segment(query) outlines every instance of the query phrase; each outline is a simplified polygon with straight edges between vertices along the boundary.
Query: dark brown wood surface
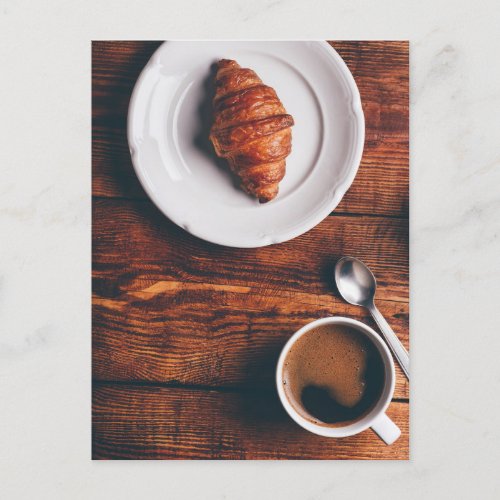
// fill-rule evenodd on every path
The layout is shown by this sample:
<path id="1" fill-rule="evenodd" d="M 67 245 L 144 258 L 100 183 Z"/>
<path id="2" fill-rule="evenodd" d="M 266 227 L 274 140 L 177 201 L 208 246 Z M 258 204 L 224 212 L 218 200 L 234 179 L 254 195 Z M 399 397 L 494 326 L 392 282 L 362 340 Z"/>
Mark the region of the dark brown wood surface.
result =
<path id="1" fill-rule="evenodd" d="M 94 458 L 144 459 L 323 459 L 398 459 L 405 455 L 408 445 L 408 404 L 401 402 L 392 402 L 387 413 L 401 429 L 402 435 L 394 445 L 388 447 L 370 430 L 348 438 L 334 440 L 313 435 L 297 426 L 286 414 L 274 392 L 261 390 L 232 392 L 203 389 L 107 384 L 97 383 L 94 388 L 93 398 L 94 422 Z"/>
<path id="2" fill-rule="evenodd" d="M 375 326 L 364 310 L 341 301 L 331 281 L 336 258 L 346 254 L 357 256 L 370 265 L 378 279 L 377 304 L 404 344 L 409 348 L 408 243 L 408 42 L 331 42 L 349 66 L 360 89 L 366 123 L 366 142 L 360 169 L 351 188 L 333 214 L 308 233 L 289 242 L 258 249 L 231 249 L 203 242 L 174 225 L 157 210 L 144 193 L 133 171 L 126 141 L 126 113 L 131 92 L 138 75 L 160 42 L 94 42 L 92 50 L 93 296 L 92 304 L 93 420 L 93 458 L 116 458 L 329 459 L 408 459 L 409 385 L 398 366 L 395 397 L 388 411 L 404 433 L 394 446 L 386 446 L 370 430 L 351 438 L 333 440 L 311 435 L 293 423 L 281 408 L 274 389 L 273 370 L 281 348 L 294 331 L 310 320 L 331 315 L 346 315 Z"/>

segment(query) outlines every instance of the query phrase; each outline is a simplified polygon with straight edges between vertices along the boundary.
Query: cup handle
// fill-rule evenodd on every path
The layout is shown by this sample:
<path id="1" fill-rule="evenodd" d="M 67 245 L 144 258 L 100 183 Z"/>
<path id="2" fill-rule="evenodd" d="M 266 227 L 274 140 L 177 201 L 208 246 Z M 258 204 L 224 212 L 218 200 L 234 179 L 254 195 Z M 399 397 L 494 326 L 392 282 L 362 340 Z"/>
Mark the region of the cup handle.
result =
<path id="1" fill-rule="evenodd" d="M 401 433 L 400 429 L 397 426 L 384 412 L 370 425 L 373 430 L 386 444 L 391 445 L 400 437 Z"/>

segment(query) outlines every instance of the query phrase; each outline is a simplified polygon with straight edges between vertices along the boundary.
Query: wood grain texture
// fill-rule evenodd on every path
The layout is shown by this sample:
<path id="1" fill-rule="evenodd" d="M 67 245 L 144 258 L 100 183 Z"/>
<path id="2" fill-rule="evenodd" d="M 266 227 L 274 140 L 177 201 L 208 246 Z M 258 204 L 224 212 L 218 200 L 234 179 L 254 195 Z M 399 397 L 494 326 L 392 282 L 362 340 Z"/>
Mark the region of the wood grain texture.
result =
<path id="1" fill-rule="evenodd" d="M 366 127 L 364 152 L 357 177 L 337 209 L 340 212 L 365 213 L 387 215 L 408 216 L 409 204 L 409 45 L 407 41 L 385 41 L 355 42 L 330 42 L 347 64 L 354 77 L 360 92 Z"/>
<path id="2" fill-rule="evenodd" d="M 137 78 L 153 53 L 162 41 L 138 42 L 94 41 L 92 46 L 92 196 L 128 197 L 146 199 L 147 195 L 142 188 L 133 169 L 126 137 L 126 124 L 129 100 Z"/>
<path id="3" fill-rule="evenodd" d="M 308 321 L 333 314 L 351 316 L 375 326 L 364 310 L 340 300 L 332 282 L 334 261 L 344 253 L 360 256 L 370 264 L 379 278 L 378 306 L 408 348 L 408 276 L 406 220 L 340 216 L 330 217 L 307 234 L 284 244 L 257 249 L 231 249 L 209 244 L 189 235 L 167 220 L 149 203 L 98 200 L 94 203 L 93 344 L 93 373 L 96 378 L 106 380 L 146 380 L 211 385 L 265 385 L 270 383 L 275 362 L 282 346 L 290 335 Z M 408 384 L 404 377 L 398 376 L 396 398 L 408 397 Z"/>
<path id="4" fill-rule="evenodd" d="M 225 247 L 205 242 L 191 235 L 168 220 L 149 202 L 141 202 L 97 199 L 93 204 L 93 290 L 97 295 L 113 298 L 123 290 L 141 290 L 161 281 L 180 281 L 238 286 L 252 286 L 264 296 L 288 290 L 319 294 L 331 294 L 334 263 L 343 255 L 353 255 L 365 261 L 376 275 L 378 283 L 377 299 L 408 302 L 408 220 L 365 216 L 330 216 L 307 233 L 288 242 L 255 249 L 242 249 Z"/>
<path id="5" fill-rule="evenodd" d="M 408 182 L 409 176 L 408 129 L 409 123 L 408 116 L 408 42 L 352 42 L 338 41 L 330 42 L 346 62 L 354 76 L 360 91 L 366 124 L 366 137 L 363 157 L 358 174 L 351 188 L 337 209 L 337 213 L 353 213 L 408 216 Z M 92 156 L 94 196 L 142 199 L 147 198 L 133 171 L 126 139 L 126 120 L 129 98 L 138 75 L 160 42 L 93 42 L 93 89 L 93 141 Z"/>
<path id="6" fill-rule="evenodd" d="M 374 323 L 364 310 L 347 304 L 329 295 L 317 296 L 295 292 L 263 296 L 257 291 L 244 287 L 162 281 L 152 286 L 149 291 L 128 292 L 115 299 L 94 297 L 93 377 L 100 380 L 139 381 L 155 381 L 209 386 L 270 387 L 274 385 L 274 372 L 279 353 L 291 334 L 310 321 L 335 314 L 360 320 L 376 329 Z M 404 345 L 408 345 L 408 303 L 385 302 L 379 306 Z M 395 398 L 409 398 L 408 382 L 397 365 Z M 207 304 L 218 304 L 207 312 Z"/>
<path id="7" fill-rule="evenodd" d="M 408 42 L 331 42 L 349 66 L 360 89 L 366 122 L 365 150 L 357 178 L 335 212 L 307 234 L 286 243 L 258 249 L 234 249 L 211 244 L 191 236 L 164 217 L 147 198 L 133 171 L 126 139 L 126 117 L 129 98 L 138 75 L 160 42 L 94 42 L 92 46 L 92 159 L 93 192 L 92 263 L 93 459 L 128 459 L 199 458 L 245 459 L 307 458 L 330 459 L 408 459 L 408 383 L 398 366 L 395 398 L 388 411 L 404 433 L 393 446 L 388 447 L 369 430 L 352 438 L 329 440 L 304 432 L 286 416 L 274 391 L 274 367 L 279 352 L 290 335 L 307 321 L 334 314 L 349 316 L 375 326 L 364 310 L 344 303 L 331 283 L 335 260 L 349 253 L 364 260 L 373 270 L 378 280 L 377 304 L 404 344 L 408 347 L 409 307 L 408 298 Z"/>
<path id="8" fill-rule="evenodd" d="M 407 402 L 392 402 L 387 413 L 401 429 L 403 435 L 391 446 L 387 446 L 370 430 L 348 438 L 330 439 L 314 435 L 300 428 L 287 416 L 273 392 L 226 392 L 146 386 L 110 385 L 97 384 L 93 392 L 93 446 L 92 455 L 94 459 L 378 459 L 409 459 L 408 406 Z"/>

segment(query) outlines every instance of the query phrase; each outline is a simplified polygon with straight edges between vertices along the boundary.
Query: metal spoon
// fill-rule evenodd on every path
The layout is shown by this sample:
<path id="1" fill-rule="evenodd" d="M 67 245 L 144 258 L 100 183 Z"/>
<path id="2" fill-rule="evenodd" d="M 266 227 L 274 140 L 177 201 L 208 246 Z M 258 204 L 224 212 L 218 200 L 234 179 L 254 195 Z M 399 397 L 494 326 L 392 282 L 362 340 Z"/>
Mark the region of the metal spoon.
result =
<path id="1" fill-rule="evenodd" d="M 374 300 L 376 289 L 376 279 L 370 270 L 364 263 L 357 259 L 352 257 L 343 257 L 337 263 L 335 267 L 335 279 L 338 290 L 344 299 L 351 304 L 366 307 L 370 312 L 381 331 L 386 341 L 400 365 L 407 378 L 409 379 L 409 357 L 408 353 L 375 305 Z"/>

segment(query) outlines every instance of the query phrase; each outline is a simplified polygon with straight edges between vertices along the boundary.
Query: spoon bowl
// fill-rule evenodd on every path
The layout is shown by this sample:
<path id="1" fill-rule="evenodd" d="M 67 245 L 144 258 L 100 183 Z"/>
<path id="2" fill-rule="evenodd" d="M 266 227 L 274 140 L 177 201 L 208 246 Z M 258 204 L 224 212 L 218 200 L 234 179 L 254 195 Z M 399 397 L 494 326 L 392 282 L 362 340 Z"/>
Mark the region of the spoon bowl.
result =
<path id="1" fill-rule="evenodd" d="M 376 290 L 376 279 L 368 267 L 361 261 L 353 257 L 343 257 L 337 263 L 335 267 L 335 280 L 339 292 L 346 301 L 352 304 L 367 307 L 373 303 Z"/>

